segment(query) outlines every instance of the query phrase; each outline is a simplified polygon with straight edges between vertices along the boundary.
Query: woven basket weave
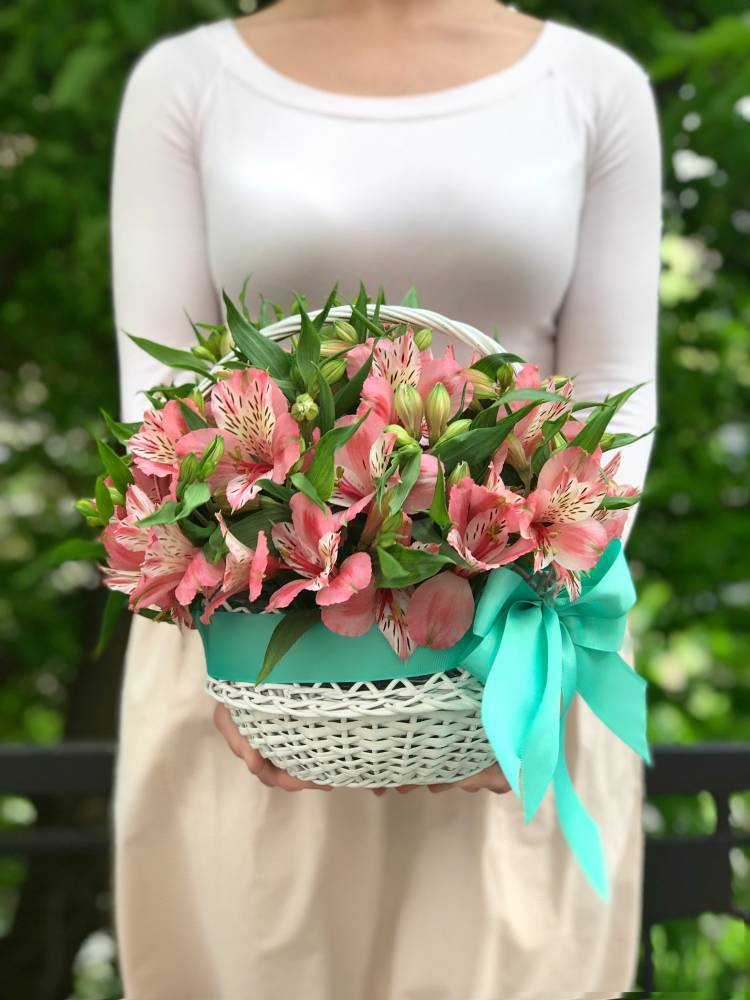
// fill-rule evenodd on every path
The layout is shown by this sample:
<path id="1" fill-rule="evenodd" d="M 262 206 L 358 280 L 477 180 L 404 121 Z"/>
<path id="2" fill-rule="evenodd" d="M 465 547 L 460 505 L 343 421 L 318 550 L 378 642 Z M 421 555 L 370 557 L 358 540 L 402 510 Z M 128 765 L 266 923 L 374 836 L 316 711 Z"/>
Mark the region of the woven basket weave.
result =
<path id="1" fill-rule="evenodd" d="M 293 776 L 316 783 L 352 787 L 394 787 L 407 784 L 439 784 L 474 775 L 496 761 L 480 721 L 480 707 L 483 685 L 461 667 L 424 676 L 375 682 L 295 684 L 253 683 L 206 678 L 206 691 L 227 706 L 238 729 L 263 756 Z M 503 350 L 496 341 L 472 327 L 421 308 L 382 305 L 379 319 L 428 328 L 483 355 Z M 294 314 L 262 330 L 266 336 L 278 341 L 300 330 L 300 315 Z M 328 317 L 346 319 L 351 313 L 349 305 L 331 308 Z M 199 385 L 205 393 L 211 384 L 207 379 Z M 223 609 L 246 614 L 226 604 Z"/>

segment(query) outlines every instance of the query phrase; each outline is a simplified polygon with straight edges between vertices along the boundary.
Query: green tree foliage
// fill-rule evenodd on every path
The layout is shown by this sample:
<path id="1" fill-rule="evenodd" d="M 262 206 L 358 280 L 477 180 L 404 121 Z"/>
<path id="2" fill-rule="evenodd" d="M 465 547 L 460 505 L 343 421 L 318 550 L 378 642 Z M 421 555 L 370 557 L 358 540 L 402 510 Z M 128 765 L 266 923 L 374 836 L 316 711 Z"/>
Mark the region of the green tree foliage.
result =
<path id="1" fill-rule="evenodd" d="M 235 12 L 221 0 L 79 0 L 62 6 L 31 0 L 9 0 L 0 11 L 0 321 L 4 349 L 0 361 L 0 637 L 0 739 L 49 741 L 66 736 L 109 736 L 113 733 L 125 629 L 101 661 L 91 656 L 104 598 L 94 566 L 68 561 L 51 568 L 46 554 L 60 540 L 86 534 L 71 502 L 90 485 L 97 458 L 93 437 L 104 432 L 98 407 L 116 412 L 116 366 L 110 294 L 108 200 L 114 120 L 126 73 L 139 53 L 156 37 Z M 750 355 L 750 204 L 746 201 L 750 134 L 750 25 L 744 0 L 687 0 L 679 4 L 640 0 L 627 6 L 576 0 L 555 4 L 532 1 L 523 6 L 528 13 L 573 24 L 608 39 L 632 53 L 649 72 L 657 95 L 663 136 L 665 203 L 660 363 L 660 423 L 647 493 L 629 548 L 641 600 L 634 619 L 640 668 L 651 681 L 651 737 L 655 740 L 750 739 L 748 606 L 750 602 L 748 483 Z M 697 989 L 718 996 L 739 996 L 739 975 L 749 957 L 735 924 L 666 928 L 657 941 L 657 974 L 664 989 Z M 16 863 L 0 866 L 1 903 L 24 878 L 24 868 Z M 662 812 L 656 823 L 676 827 L 699 823 L 687 805 Z M 29 821 L 22 802 L 0 800 L 0 824 Z M 738 860 L 737 880 L 747 907 L 747 860 Z M 747 822 L 748 804 L 736 803 L 737 822 Z M 79 977 L 79 996 L 95 988 Z M 8 924 L 11 910 L 0 905 L 0 920 Z"/>

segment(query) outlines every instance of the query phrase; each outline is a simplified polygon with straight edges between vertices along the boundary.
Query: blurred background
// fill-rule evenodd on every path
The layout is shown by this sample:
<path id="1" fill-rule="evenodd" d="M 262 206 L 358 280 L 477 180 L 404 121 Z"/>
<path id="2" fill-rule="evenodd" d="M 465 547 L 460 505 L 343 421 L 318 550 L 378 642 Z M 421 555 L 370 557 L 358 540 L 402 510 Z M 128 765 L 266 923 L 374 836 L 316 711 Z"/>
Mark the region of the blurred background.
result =
<path id="1" fill-rule="evenodd" d="M 91 537 L 72 503 L 90 490 L 98 464 L 93 437 L 104 431 L 98 407 L 117 412 L 116 366 L 109 272 L 108 191 L 115 118 L 125 76 L 139 52 L 157 36 L 254 8 L 254 3 L 229 4 L 215 0 L 69 0 L 66 4 L 5 0 L 0 18 L 0 356 L 0 742 L 53 745 L 62 740 L 113 739 L 127 621 L 121 621 L 103 657 L 92 652 L 106 595 L 93 564 L 64 560 L 51 567 L 47 552 L 68 537 Z M 577 0 L 550 4 L 529 0 L 522 10 L 575 25 L 626 48 L 648 69 L 660 107 L 664 155 L 665 225 L 661 286 L 660 423 L 648 488 L 628 551 L 640 598 L 634 619 L 639 669 L 650 681 L 650 739 L 657 744 L 750 739 L 750 539 L 748 454 L 750 443 L 750 15 L 744 0 L 633 0 L 628 5 Z M 119 998 L 107 857 L 101 854 L 60 857 L 48 851 L 22 853 L 0 852 L 0 998 Z M 696 920 L 669 921 L 652 930 L 656 995 L 747 997 L 750 937 L 741 919 L 707 913 Z M 107 824 L 107 800 L 60 801 L 0 794 L 0 832 L 9 837 L 40 824 Z M 703 794 L 650 799 L 644 817 L 652 836 L 711 833 L 717 820 L 714 800 Z M 735 907 L 750 910 L 750 860 L 739 847 L 731 855 Z M 750 830 L 750 797 L 738 794 L 730 798 L 730 824 L 740 832 Z"/>

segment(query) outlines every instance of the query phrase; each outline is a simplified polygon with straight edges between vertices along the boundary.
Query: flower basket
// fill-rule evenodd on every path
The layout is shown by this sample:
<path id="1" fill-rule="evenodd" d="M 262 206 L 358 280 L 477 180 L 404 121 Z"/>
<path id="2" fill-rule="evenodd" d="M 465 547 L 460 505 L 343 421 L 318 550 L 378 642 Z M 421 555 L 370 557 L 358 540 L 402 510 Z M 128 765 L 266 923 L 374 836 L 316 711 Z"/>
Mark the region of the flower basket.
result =
<path id="1" fill-rule="evenodd" d="M 101 570 L 111 591 L 104 625 L 122 608 L 199 631 L 205 651 L 207 694 L 226 705 L 240 731 L 261 754 L 298 779 L 353 789 L 453 782 L 499 763 L 529 822 L 552 787 L 563 834 L 598 893 L 607 896 L 607 875 L 599 832 L 570 783 L 565 754 L 565 719 L 573 698 L 579 695 L 614 733 L 647 760 L 644 682 L 618 655 L 635 593 L 619 539 L 637 490 L 615 482 L 620 453 L 607 462 L 602 455 L 633 442 L 635 435 L 606 433 L 610 421 L 635 389 L 575 409 L 572 378 L 546 377 L 470 325 L 420 307 L 413 289 L 401 306 L 371 301 L 363 285 L 354 304 L 340 304 L 335 287 L 322 309 L 309 312 L 299 296 L 289 316 L 264 300 L 257 323 L 226 296 L 227 324 L 192 324 L 200 344 L 186 352 L 130 336 L 169 369 L 184 369 L 199 377 L 145 390 L 152 406 L 136 424 L 122 424 L 105 415 L 109 431 L 127 454 L 98 441 L 104 471 L 78 509 L 101 533 Z M 469 363 L 455 359 L 454 343 L 468 349 Z M 440 356 L 432 353 L 434 337 L 448 345 Z"/>
<path id="2" fill-rule="evenodd" d="M 227 706 L 238 729 L 262 755 L 295 777 L 323 784 L 363 788 L 451 782 L 477 773 L 496 761 L 480 720 L 482 682 L 460 666 L 460 655 L 451 656 L 447 668 L 445 652 L 420 647 L 410 659 L 407 669 L 374 628 L 365 637 L 349 638 L 333 634 L 318 624 L 305 634 L 294 648 L 295 682 L 281 683 L 284 660 L 274 669 L 274 680 L 254 685 L 275 623 L 269 616 L 227 610 L 216 612 L 208 626 L 195 619 L 204 643 L 208 668 L 206 691 Z M 381 320 L 426 328 L 483 356 L 502 350 L 499 344 L 471 326 L 422 308 L 382 305 L 379 312 Z M 280 340 L 300 330 L 301 318 L 297 313 L 263 329 L 265 336 Z M 351 319 L 351 307 L 341 306 L 330 309 L 329 318 Z M 363 655 L 371 666 L 362 675 Z M 228 645 L 232 670 L 226 669 Z M 241 616 L 227 622 L 227 615 Z"/>

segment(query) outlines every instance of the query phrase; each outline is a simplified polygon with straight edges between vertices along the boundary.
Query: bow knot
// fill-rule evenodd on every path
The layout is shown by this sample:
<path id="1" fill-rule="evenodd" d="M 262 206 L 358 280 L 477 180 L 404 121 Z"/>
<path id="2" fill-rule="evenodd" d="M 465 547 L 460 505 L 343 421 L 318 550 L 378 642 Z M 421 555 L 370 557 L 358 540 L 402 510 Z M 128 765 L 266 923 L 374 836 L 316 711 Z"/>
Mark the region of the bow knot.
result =
<path id="1" fill-rule="evenodd" d="M 565 758 L 565 719 L 574 695 L 578 693 L 606 726 L 645 760 L 650 762 L 646 731 L 646 682 L 618 655 L 624 639 L 628 611 L 635 602 L 635 590 L 619 540 L 611 541 L 595 568 L 584 578 L 581 595 L 574 602 L 562 593 L 550 604 L 514 571 L 504 567 L 490 573 L 476 610 L 473 627 L 474 645 L 462 664 L 484 683 L 481 711 L 482 723 L 498 761 L 514 793 L 522 798 L 525 822 L 531 821 L 551 783 L 561 827 L 573 854 L 598 893 L 607 900 L 609 893 L 608 877 L 599 829 L 579 798 L 572 783 Z"/>

